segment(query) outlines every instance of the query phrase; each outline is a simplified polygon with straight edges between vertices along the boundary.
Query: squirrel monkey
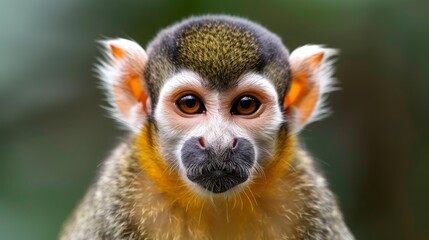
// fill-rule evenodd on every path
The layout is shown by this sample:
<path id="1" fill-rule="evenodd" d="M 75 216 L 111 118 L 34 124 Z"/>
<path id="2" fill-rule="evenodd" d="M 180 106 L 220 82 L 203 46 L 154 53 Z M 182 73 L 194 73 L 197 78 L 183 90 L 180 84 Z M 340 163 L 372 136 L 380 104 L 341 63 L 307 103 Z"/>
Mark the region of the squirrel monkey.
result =
<path id="1" fill-rule="evenodd" d="M 63 229 L 60 239 L 354 239 L 344 222 L 334 196 L 328 188 L 324 178 L 314 167 L 313 161 L 297 142 L 297 134 L 306 124 L 320 118 L 325 112 L 322 107 L 325 94 L 332 89 L 332 57 L 337 51 L 317 45 L 305 45 L 289 53 L 278 37 L 258 24 L 237 17 L 211 15 L 190 18 L 162 30 L 148 46 L 146 51 L 133 41 L 121 39 L 103 41 L 107 58 L 99 67 L 100 76 L 108 95 L 113 116 L 132 133 L 106 160 L 97 179 Z"/>

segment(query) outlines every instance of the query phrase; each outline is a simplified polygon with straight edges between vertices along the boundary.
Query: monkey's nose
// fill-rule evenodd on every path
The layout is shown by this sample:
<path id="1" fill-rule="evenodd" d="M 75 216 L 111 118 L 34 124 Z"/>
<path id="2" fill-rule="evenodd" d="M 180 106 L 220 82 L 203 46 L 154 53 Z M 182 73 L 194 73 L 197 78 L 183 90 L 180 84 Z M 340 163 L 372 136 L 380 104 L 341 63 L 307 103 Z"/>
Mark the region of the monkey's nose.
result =
<path id="1" fill-rule="evenodd" d="M 205 149 L 205 142 L 203 137 L 200 137 L 198 140 L 199 145 L 204 149 Z"/>
<path id="2" fill-rule="evenodd" d="M 199 137 L 197 143 L 197 145 L 203 149 L 206 149 L 206 144 L 204 138 L 205 137 Z M 232 146 L 232 149 L 236 149 L 238 145 L 239 140 L 236 138 L 235 137 L 232 141 L 232 145 L 229 146 Z"/>
<path id="3" fill-rule="evenodd" d="M 233 140 L 232 147 L 234 150 L 237 146 L 238 142 L 237 138 L 234 138 Z"/>

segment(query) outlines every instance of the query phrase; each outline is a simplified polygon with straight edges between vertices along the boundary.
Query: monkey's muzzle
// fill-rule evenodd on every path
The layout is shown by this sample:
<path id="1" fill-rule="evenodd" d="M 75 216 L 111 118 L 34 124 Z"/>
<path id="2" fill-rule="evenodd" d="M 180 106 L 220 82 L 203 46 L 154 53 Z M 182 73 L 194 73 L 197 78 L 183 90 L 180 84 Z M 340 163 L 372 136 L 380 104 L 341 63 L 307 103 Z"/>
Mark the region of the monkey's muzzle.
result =
<path id="1" fill-rule="evenodd" d="M 251 142 L 243 138 L 236 139 L 236 144 L 232 147 L 221 149 L 214 149 L 209 147 L 201 146 L 199 139 L 195 137 L 188 140 L 184 143 L 181 151 L 182 163 L 186 169 L 186 173 L 189 180 L 196 183 L 207 190 L 216 193 L 222 193 L 244 182 L 248 179 L 255 161 L 255 151 Z"/>

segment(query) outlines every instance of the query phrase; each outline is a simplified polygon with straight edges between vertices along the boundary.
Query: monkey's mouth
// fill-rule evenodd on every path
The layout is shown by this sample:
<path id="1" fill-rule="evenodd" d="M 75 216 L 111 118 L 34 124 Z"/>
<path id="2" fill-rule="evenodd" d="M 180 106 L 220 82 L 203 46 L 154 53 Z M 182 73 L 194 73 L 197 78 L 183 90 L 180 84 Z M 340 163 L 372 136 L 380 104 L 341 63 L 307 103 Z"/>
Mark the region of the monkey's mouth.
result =
<path id="1" fill-rule="evenodd" d="M 207 190 L 214 193 L 223 193 L 244 182 L 249 178 L 255 161 L 255 152 L 252 144 L 247 140 L 243 138 L 237 138 L 236 146 L 218 149 L 215 149 L 209 146 L 202 146 L 199 141 L 199 138 L 193 137 L 186 141 L 183 146 L 181 152 L 181 160 L 186 171 L 187 178 L 191 181 L 197 184 Z"/>
<path id="2" fill-rule="evenodd" d="M 205 189 L 214 193 L 222 193 L 244 182 L 248 179 L 249 174 L 245 172 L 233 170 L 234 171 L 228 171 L 225 169 L 216 169 L 210 170 L 204 169 L 206 170 L 202 170 L 200 174 L 187 174 L 188 179 L 196 183 Z"/>

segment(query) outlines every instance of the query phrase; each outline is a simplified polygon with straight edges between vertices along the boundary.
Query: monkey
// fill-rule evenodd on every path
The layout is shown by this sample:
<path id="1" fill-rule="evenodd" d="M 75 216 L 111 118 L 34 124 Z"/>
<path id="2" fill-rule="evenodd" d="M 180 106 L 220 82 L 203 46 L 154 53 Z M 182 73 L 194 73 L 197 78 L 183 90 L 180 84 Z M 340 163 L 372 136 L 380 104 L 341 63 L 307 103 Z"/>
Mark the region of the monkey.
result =
<path id="1" fill-rule="evenodd" d="M 298 141 L 299 132 L 308 124 L 326 115 L 325 100 L 327 93 L 333 89 L 333 61 L 338 51 L 319 45 L 305 45 L 290 52 L 279 37 L 261 25 L 239 17 L 220 15 L 204 15 L 185 19 L 160 31 L 148 45 L 146 51 L 135 41 L 120 38 L 104 40 L 105 58 L 98 66 L 99 76 L 107 93 L 113 117 L 130 133 L 104 162 L 97 178 L 63 228 L 59 239 L 331 239 L 354 239 L 344 220 L 336 199 L 312 158 Z"/>

